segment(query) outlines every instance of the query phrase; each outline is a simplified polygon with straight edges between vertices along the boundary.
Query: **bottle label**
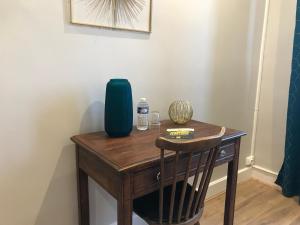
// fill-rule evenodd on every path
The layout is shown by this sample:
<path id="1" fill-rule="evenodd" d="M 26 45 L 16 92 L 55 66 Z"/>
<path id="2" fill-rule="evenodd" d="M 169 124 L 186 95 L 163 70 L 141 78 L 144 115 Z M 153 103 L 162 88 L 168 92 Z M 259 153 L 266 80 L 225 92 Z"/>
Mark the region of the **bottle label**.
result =
<path id="1" fill-rule="evenodd" d="M 140 114 L 148 114 L 149 112 L 149 107 L 138 107 L 137 109 L 137 113 Z"/>

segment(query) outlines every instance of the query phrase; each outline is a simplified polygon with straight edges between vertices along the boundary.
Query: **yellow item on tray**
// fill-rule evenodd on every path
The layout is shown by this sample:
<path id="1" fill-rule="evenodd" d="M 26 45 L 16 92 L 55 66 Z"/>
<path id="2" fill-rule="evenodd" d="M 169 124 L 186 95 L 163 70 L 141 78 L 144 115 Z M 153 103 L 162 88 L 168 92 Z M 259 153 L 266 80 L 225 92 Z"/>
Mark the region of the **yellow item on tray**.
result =
<path id="1" fill-rule="evenodd" d="M 173 129 L 167 129 L 168 137 L 168 138 L 177 139 L 189 139 L 193 138 L 194 130 L 193 128 L 175 128 Z"/>

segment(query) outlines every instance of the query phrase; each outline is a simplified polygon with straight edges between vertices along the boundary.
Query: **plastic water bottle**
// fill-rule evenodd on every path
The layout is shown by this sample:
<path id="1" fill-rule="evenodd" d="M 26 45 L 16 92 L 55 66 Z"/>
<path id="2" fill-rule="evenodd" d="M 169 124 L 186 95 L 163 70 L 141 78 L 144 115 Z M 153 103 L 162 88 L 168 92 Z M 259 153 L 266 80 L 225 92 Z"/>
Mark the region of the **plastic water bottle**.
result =
<path id="1" fill-rule="evenodd" d="M 147 130 L 149 125 L 149 121 L 148 117 L 149 113 L 149 105 L 146 100 L 146 98 L 140 98 L 140 100 L 137 106 L 137 129 L 140 130 Z"/>

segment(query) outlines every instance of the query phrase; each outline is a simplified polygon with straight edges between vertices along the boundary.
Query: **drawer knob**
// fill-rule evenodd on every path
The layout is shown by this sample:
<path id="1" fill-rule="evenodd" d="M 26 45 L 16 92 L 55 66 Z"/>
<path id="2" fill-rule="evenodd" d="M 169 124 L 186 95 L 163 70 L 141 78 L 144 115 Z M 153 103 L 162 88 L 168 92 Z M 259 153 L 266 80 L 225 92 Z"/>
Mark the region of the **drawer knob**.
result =
<path id="1" fill-rule="evenodd" d="M 160 178 L 161 174 L 162 173 L 158 172 L 156 177 L 157 181 L 160 181 Z"/>
<path id="2" fill-rule="evenodd" d="M 223 149 L 220 153 L 221 158 L 222 157 L 226 156 L 226 151 L 224 150 Z"/>

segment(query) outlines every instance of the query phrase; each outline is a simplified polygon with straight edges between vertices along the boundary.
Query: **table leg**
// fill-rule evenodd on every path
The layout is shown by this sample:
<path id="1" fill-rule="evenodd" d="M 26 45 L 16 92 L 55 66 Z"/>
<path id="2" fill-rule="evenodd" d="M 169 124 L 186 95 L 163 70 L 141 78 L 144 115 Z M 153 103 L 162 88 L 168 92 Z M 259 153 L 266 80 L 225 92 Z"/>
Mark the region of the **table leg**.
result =
<path id="1" fill-rule="evenodd" d="M 132 201 L 128 200 L 126 201 L 118 201 L 118 225 L 132 225 Z"/>
<path id="2" fill-rule="evenodd" d="M 227 181 L 226 194 L 225 206 L 224 221 L 224 225 L 233 225 L 234 217 L 235 206 L 235 202 L 236 190 L 238 173 L 239 157 L 240 143 L 240 139 L 236 141 L 235 146 L 235 151 L 234 158 L 228 165 Z"/>
<path id="3" fill-rule="evenodd" d="M 78 161 L 79 163 L 78 154 L 78 148 L 77 151 L 76 155 L 77 173 L 77 179 L 78 205 L 79 225 L 90 225 L 89 210 L 89 199 L 88 180 L 88 176 L 84 171 L 79 168 Z"/>
<path id="4" fill-rule="evenodd" d="M 132 209 L 133 201 L 131 193 L 131 178 L 129 175 L 125 175 L 123 178 L 122 186 L 120 195 L 118 199 L 118 225 L 132 225 Z"/>

